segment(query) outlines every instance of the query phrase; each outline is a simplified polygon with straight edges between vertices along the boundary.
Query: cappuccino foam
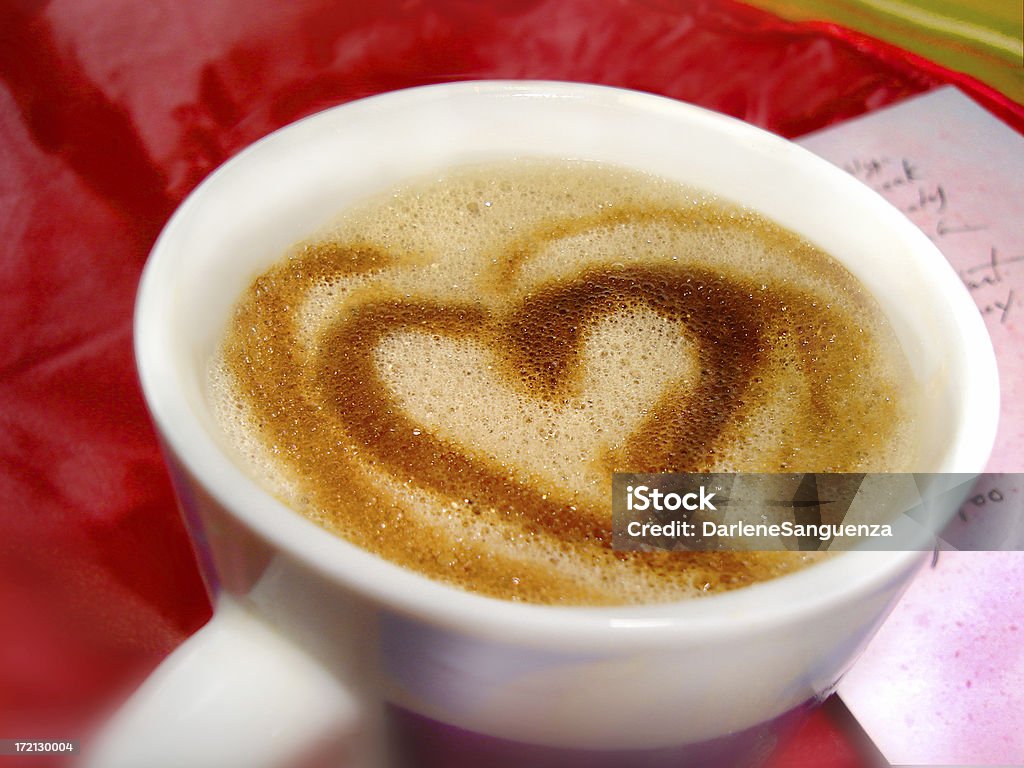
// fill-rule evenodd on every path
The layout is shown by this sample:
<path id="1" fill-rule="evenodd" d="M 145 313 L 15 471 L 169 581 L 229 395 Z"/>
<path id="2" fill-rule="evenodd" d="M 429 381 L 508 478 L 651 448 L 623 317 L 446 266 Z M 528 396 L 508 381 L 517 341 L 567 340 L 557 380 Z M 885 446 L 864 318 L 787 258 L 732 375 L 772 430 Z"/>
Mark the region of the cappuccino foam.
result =
<path id="1" fill-rule="evenodd" d="M 360 205 L 256 278 L 237 306 L 210 374 L 210 390 L 219 421 L 247 469 L 284 503 L 356 544 L 417 572 L 478 593 L 515 600 L 585 605 L 662 602 L 749 585 L 805 566 L 813 556 L 793 553 L 622 553 L 611 550 L 611 476 L 613 472 L 777 471 L 909 471 L 916 455 L 912 376 L 901 349 L 872 296 L 833 258 L 756 214 L 647 175 L 608 166 L 537 160 L 466 168 L 404 186 Z"/>

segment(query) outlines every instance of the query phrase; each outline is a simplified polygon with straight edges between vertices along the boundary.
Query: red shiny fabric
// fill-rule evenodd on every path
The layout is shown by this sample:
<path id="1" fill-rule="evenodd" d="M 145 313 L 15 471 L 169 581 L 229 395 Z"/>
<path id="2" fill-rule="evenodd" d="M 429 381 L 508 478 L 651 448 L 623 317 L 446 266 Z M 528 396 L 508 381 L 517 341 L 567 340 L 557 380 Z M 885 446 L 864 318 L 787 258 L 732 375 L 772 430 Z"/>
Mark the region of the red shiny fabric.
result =
<path id="1" fill-rule="evenodd" d="M 149 248 L 175 206 L 214 167 L 261 136 L 297 118 L 361 96 L 419 84 L 478 78 L 541 78 L 595 82 L 656 92 L 734 115 L 791 138 L 953 81 L 1019 131 L 1024 127 L 1024 109 L 979 83 L 860 35 L 825 24 L 793 24 L 728 0 L 658 0 L 591 2 L 584 0 L 373 0 L 339 3 L 322 0 L 292 0 L 286 3 L 102 0 L 7 1 L 0 3 L 0 608 L 0 738 L 79 738 L 100 714 L 209 617 L 209 606 L 137 384 L 131 350 L 131 317 L 136 284 Z M 775 756 L 777 766 L 861 766 L 864 758 L 842 724 L 821 711 Z M 24 764 L 40 767 L 52 763 L 35 757 Z M 20 761 L 0 757 L 0 768 Z"/>

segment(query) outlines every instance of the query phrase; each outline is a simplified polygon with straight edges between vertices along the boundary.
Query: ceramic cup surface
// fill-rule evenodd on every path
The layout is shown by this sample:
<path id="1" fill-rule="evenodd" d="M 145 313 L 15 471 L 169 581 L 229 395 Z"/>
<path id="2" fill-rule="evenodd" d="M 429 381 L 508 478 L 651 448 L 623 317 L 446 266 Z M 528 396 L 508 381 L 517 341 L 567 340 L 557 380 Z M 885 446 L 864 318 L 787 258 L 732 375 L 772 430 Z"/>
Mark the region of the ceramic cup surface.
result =
<path id="1" fill-rule="evenodd" d="M 926 237 L 892 207 L 848 175 L 795 145 L 744 123 L 662 97 L 578 83 L 520 82 L 453 83 L 385 94 L 334 108 L 282 129 L 241 153 L 208 178 L 183 204 L 155 245 L 140 288 L 136 319 L 136 352 L 145 395 L 163 441 L 181 505 L 217 607 L 214 623 L 231 664 L 243 664 L 249 644 L 263 668 L 218 687 L 221 703 L 188 719 L 162 718 L 180 693 L 216 683 L 217 664 L 193 671 L 215 641 L 197 637 L 144 687 L 105 743 L 139 728 L 180 748 L 182 729 L 207 730 L 228 705 L 243 714 L 258 687 L 271 684 L 282 706 L 253 714 L 250 725 L 265 722 L 288 735 L 262 757 L 221 764 L 273 765 L 333 732 L 358 761 L 389 761 L 380 715 L 385 704 L 484 737 L 571 749 L 656 749 L 713 741 L 753 728 L 828 694 L 880 624 L 921 562 L 921 553 L 853 552 L 779 579 L 708 598 L 641 607 L 565 608 L 516 604 L 462 592 L 388 563 L 315 526 L 267 494 L 235 463 L 212 414 L 205 392 L 206 370 L 234 303 L 256 275 L 351 204 L 410 178 L 469 163 L 518 157 L 595 160 L 655 173 L 754 209 L 833 254 L 876 296 L 904 348 L 921 389 L 925 428 L 919 470 L 981 472 L 994 439 L 999 396 L 994 356 L 980 316 L 953 271 Z M 200 750 L 188 759 L 210 765 Z"/>

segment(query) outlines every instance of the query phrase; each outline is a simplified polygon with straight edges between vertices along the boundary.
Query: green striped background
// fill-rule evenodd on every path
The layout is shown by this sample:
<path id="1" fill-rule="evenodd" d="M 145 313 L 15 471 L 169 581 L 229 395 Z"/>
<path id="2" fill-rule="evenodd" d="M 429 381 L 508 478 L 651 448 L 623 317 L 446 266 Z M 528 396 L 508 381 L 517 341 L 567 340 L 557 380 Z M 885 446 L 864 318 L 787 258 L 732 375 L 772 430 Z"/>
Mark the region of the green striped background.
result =
<path id="1" fill-rule="evenodd" d="M 1024 0 L 854 0 L 743 0 L 749 4 L 771 11 L 786 19 L 830 21 L 887 41 L 952 69 L 969 74 L 999 90 L 1020 104 L 1024 102 Z"/>

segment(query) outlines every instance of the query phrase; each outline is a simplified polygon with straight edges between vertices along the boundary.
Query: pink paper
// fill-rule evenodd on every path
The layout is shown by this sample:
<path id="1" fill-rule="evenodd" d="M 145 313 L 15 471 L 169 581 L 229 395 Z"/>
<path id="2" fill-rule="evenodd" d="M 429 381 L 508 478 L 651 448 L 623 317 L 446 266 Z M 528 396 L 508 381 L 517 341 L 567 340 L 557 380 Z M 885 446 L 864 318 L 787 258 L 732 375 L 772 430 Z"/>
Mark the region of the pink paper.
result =
<path id="1" fill-rule="evenodd" d="M 936 569 L 925 568 L 840 688 L 841 697 L 888 760 L 897 765 L 1009 766 L 1024 762 L 1024 552 L 963 552 L 943 551 Z"/>
<path id="2" fill-rule="evenodd" d="M 1024 496 L 1017 474 L 988 475 L 944 536 L 944 549 L 935 566 L 922 572 L 840 688 L 842 698 L 890 763 L 905 765 L 1016 765 L 1024 763 L 1024 551 L 957 552 L 954 545 L 999 540 L 1003 546 L 1023 546 Z M 930 237 L 955 268 L 983 314 L 996 351 L 1002 388 L 1000 428 L 988 472 L 1021 473 L 1024 467 L 1024 139 L 951 86 L 806 137 L 800 143 L 859 177 L 896 205 Z"/>

